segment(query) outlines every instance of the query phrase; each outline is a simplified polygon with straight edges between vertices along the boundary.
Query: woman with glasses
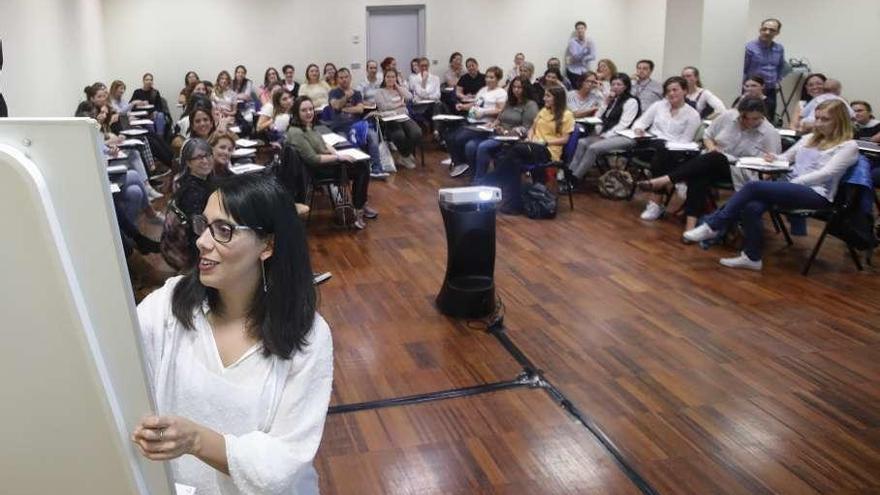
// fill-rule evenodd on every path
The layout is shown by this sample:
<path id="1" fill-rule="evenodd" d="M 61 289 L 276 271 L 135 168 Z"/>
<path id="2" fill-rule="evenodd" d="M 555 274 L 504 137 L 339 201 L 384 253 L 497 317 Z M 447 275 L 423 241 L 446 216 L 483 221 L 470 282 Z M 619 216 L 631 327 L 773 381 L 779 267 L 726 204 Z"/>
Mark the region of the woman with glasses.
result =
<path id="1" fill-rule="evenodd" d="M 329 326 L 316 311 L 316 295 L 304 229 L 290 206 L 293 199 L 272 176 L 249 174 L 221 180 L 201 211 L 191 219 L 198 250 L 198 267 L 168 281 L 137 306 L 146 366 L 153 385 L 158 414 L 144 416 L 130 436 L 144 458 L 169 462 L 174 482 L 194 487 L 197 493 L 259 493 L 263 494 L 318 493 L 317 475 L 312 463 L 321 439 L 332 386 L 332 341 Z"/>
<path id="2" fill-rule="evenodd" d="M 577 88 L 567 92 L 567 104 L 569 109 L 576 118 L 591 117 L 602 112 L 604 105 L 605 97 L 599 89 L 599 82 L 597 74 L 592 71 L 588 71 L 578 79 L 572 82 Z"/>
<path id="3" fill-rule="evenodd" d="M 180 161 L 184 167 L 182 172 L 175 182 L 175 191 L 172 199 L 173 203 L 166 215 L 175 214 L 175 207 L 187 217 L 201 213 L 204 208 L 211 191 L 210 181 L 213 177 L 214 162 L 213 157 L 213 149 L 207 140 L 202 138 L 191 138 L 185 142 L 181 150 Z M 191 255 L 189 259 L 194 261 L 197 257 L 195 242 L 195 237 L 191 235 L 190 249 Z"/>

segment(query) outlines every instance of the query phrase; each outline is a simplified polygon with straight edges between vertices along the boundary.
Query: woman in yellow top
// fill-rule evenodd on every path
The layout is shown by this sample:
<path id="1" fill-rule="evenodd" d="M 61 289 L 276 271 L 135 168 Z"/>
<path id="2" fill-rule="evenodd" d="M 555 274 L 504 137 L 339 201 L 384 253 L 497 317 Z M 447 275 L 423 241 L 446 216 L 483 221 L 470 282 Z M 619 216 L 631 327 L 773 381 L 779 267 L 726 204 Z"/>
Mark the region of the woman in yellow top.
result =
<path id="1" fill-rule="evenodd" d="M 567 109 L 565 88 L 559 86 L 548 88 L 543 97 L 544 107 L 537 114 L 525 140 L 514 145 L 498 158 L 493 172 L 486 176 L 485 183 L 500 186 L 506 199 L 501 209 L 501 213 L 516 214 L 522 212 L 521 190 L 521 171 L 523 166 L 561 160 L 563 149 L 574 129 L 575 122 L 572 112 Z"/>

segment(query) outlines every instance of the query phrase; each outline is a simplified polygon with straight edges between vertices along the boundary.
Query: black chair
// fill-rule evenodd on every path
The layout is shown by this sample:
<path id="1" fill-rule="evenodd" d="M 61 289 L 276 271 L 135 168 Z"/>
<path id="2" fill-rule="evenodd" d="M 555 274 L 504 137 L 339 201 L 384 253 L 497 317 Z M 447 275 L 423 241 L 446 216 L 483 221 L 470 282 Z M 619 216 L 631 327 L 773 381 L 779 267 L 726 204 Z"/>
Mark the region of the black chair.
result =
<path id="1" fill-rule="evenodd" d="M 296 202 L 307 204 L 310 209 L 305 222 L 309 224 L 315 204 L 315 195 L 316 191 L 322 191 L 326 194 L 332 208 L 337 212 L 341 212 L 340 222 L 346 225 L 350 225 L 354 214 L 350 199 L 351 197 L 347 169 L 344 164 L 329 164 L 324 167 L 329 170 L 333 167 L 337 167 L 333 174 L 318 174 L 313 168 L 306 165 L 295 148 L 288 144 L 283 147 L 280 161 L 273 171 L 278 179 L 293 196 Z M 334 195 L 331 186 L 336 186 L 338 193 Z"/>
<path id="2" fill-rule="evenodd" d="M 826 223 L 809 257 L 802 270 L 802 275 L 807 275 L 824 242 L 825 238 L 829 234 L 842 240 L 846 245 L 852 260 L 858 270 L 862 271 L 863 267 L 856 249 L 872 249 L 872 246 L 857 246 L 846 232 L 852 232 L 852 218 L 859 208 L 864 188 L 842 181 L 831 206 L 824 209 L 788 209 L 774 208 L 770 210 L 771 219 L 777 229 L 782 232 L 788 246 L 794 245 L 790 234 L 780 215 L 816 219 Z"/>
<path id="3" fill-rule="evenodd" d="M 530 174 L 533 180 L 543 182 L 551 177 L 555 177 L 558 170 L 563 170 L 562 186 L 558 188 L 558 193 L 567 193 L 571 210 L 573 210 L 573 199 L 574 177 L 569 167 L 570 162 L 575 152 L 582 130 L 579 124 L 575 124 L 574 129 L 563 149 L 561 160 L 543 163 L 526 165 L 526 169 Z"/>

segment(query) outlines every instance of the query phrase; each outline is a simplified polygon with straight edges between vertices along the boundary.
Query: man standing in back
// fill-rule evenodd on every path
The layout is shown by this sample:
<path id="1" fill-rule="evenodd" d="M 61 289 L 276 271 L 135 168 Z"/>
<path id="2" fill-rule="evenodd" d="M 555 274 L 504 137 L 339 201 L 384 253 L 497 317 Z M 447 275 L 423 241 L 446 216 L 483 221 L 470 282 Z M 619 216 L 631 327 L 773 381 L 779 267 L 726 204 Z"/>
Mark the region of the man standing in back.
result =
<path id="1" fill-rule="evenodd" d="M 777 92 L 782 80 L 789 70 L 785 61 L 784 46 L 774 41 L 775 37 L 781 32 L 781 21 L 774 18 L 767 18 L 761 24 L 758 38 L 747 43 L 745 47 L 744 69 L 742 78 L 744 82 L 749 76 L 758 75 L 764 78 L 765 82 L 764 91 L 769 114 L 775 117 L 776 111 Z"/>

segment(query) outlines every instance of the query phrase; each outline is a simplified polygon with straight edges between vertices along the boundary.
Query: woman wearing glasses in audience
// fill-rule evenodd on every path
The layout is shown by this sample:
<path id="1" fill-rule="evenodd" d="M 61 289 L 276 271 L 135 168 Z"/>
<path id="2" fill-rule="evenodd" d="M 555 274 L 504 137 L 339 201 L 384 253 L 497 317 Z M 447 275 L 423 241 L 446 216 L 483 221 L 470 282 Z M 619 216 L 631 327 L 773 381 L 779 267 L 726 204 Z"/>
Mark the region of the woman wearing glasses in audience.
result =
<path id="1" fill-rule="evenodd" d="M 270 84 L 275 83 L 281 83 L 281 78 L 280 78 L 277 70 L 273 67 L 268 67 L 264 74 L 264 79 L 259 94 L 260 100 L 263 105 L 268 103 L 271 101 Z"/>
<path id="2" fill-rule="evenodd" d="M 324 83 L 325 81 L 331 90 L 337 86 L 336 76 L 337 70 L 336 66 L 332 63 L 327 62 L 324 67 L 323 73 Z"/>
<path id="3" fill-rule="evenodd" d="M 176 190 L 173 196 L 174 204 L 189 217 L 202 213 L 211 191 L 211 185 L 209 181 L 213 176 L 214 164 L 213 149 L 207 140 L 197 137 L 187 140 L 181 151 L 180 161 L 185 167 L 180 177 L 176 178 Z M 193 242 L 192 247 L 196 248 Z"/>
<path id="4" fill-rule="evenodd" d="M 746 97 L 759 98 L 765 105 L 765 115 L 768 120 L 772 124 L 773 115 L 771 115 L 769 109 L 766 104 L 766 95 L 764 94 L 765 80 L 760 75 L 752 75 L 747 77 L 743 84 L 742 90 L 742 94 L 735 99 L 733 103 L 733 108 L 737 108 L 740 101 Z"/>
<path id="5" fill-rule="evenodd" d="M 315 64 L 308 64 L 306 71 L 306 82 L 300 86 L 300 96 L 304 96 L 308 97 L 319 112 L 328 104 L 330 87 L 327 83 L 321 79 L 319 67 Z"/>
<path id="6" fill-rule="evenodd" d="M 681 77 L 687 81 L 688 86 L 686 100 L 688 104 L 695 108 L 702 118 L 709 119 L 726 110 L 726 108 L 722 101 L 710 91 L 702 87 L 699 70 L 695 67 L 691 66 L 686 66 L 681 73 Z"/>
<path id="7" fill-rule="evenodd" d="M 352 205 L 355 210 L 355 221 L 353 225 L 358 229 L 366 229 L 365 219 L 375 219 L 379 213 L 367 205 L 367 199 L 370 176 L 370 165 L 368 160 L 354 161 L 349 155 L 339 155 L 335 149 L 326 145 L 322 137 L 314 128 L 316 120 L 315 107 L 308 96 L 300 96 L 293 102 L 293 117 L 287 135 L 288 142 L 294 146 L 303 162 L 310 168 L 315 179 L 333 177 L 339 179 L 342 167 L 346 167 L 347 176 L 352 180 Z"/>
<path id="8" fill-rule="evenodd" d="M 578 88 L 567 92 L 567 104 L 568 108 L 574 115 L 576 119 L 601 114 L 605 101 L 605 97 L 598 88 L 599 84 L 598 78 L 596 73 L 592 71 L 587 71 L 572 83 Z"/>
<path id="9" fill-rule="evenodd" d="M 583 138 L 578 141 L 578 145 L 569 165 L 576 180 L 582 180 L 590 169 L 594 167 L 598 158 L 615 149 L 625 148 L 632 145 L 632 141 L 617 135 L 617 131 L 628 129 L 641 113 L 640 102 L 637 98 L 631 95 L 631 80 L 627 74 L 620 73 L 611 78 L 610 93 L 605 102 L 605 108 L 600 117 L 602 121 L 600 134 Z"/>
<path id="10" fill-rule="evenodd" d="M 414 148 L 422 140 L 422 132 L 419 126 L 408 116 L 407 103 L 412 100 L 412 94 L 403 86 L 398 83 L 399 77 L 396 69 L 390 68 L 382 74 L 384 79 L 380 90 L 376 94 L 377 111 L 384 117 L 407 116 L 404 120 L 385 122 L 384 124 L 388 137 L 396 146 L 400 155 L 400 162 L 405 168 L 414 169 L 416 165 L 413 155 Z"/>
<path id="11" fill-rule="evenodd" d="M 696 227 L 697 218 L 703 214 L 710 195 L 712 184 L 718 182 L 731 182 L 736 190 L 740 190 L 745 183 L 758 178 L 757 173 L 735 167 L 738 158 L 760 156 L 766 153 L 778 153 L 781 149 L 781 139 L 779 133 L 765 118 L 766 107 L 761 97 L 748 96 L 741 99 L 737 108 L 725 111 L 715 119 L 705 132 L 703 138 L 705 153 L 683 164 L 668 174 L 638 184 L 641 189 L 651 191 L 665 189 L 674 184 L 687 183 L 687 194 L 684 205 L 686 219 L 685 232 Z"/>
<path id="12" fill-rule="evenodd" d="M 170 463 L 173 482 L 193 487 L 198 494 L 247 493 L 272 495 L 318 493 L 318 477 L 312 463 L 321 439 L 332 387 L 332 340 L 328 325 L 316 311 L 317 300 L 304 229 L 290 207 L 293 200 L 275 178 L 257 174 L 245 174 L 220 181 L 201 211 L 192 218 L 198 259 L 196 268 L 170 280 L 144 299 L 137 308 L 144 354 L 160 415 L 148 415 L 141 420 L 130 437 L 145 458 Z"/>
<path id="13" fill-rule="evenodd" d="M 499 67 L 493 66 L 486 71 L 485 78 L 486 85 L 477 92 L 472 103 L 457 103 L 455 109 L 459 112 L 466 112 L 468 116 L 467 120 L 470 124 L 477 125 L 487 124 L 493 121 L 501 112 L 507 100 L 507 92 L 499 85 L 504 73 Z M 466 161 L 465 147 L 473 140 L 477 141 L 474 146 L 485 137 L 492 135 L 481 130 L 466 126 L 462 126 L 446 134 L 446 141 L 454 167 L 450 173 L 451 177 L 457 177 L 465 173 L 471 167 Z"/>
<path id="14" fill-rule="evenodd" d="M 539 110 L 537 104 L 527 96 L 526 92 L 529 82 L 523 77 L 515 77 L 508 85 L 506 102 L 500 114 L 491 122 L 486 125 L 494 130 L 494 135 L 505 136 L 524 137 L 530 129 Z M 467 142 L 464 152 L 467 163 L 475 165 L 473 179 L 475 183 L 481 183 L 488 170 L 489 164 L 502 148 L 503 142 L 499 140 L 493 139 L 493 134 L 484 134 Z"/>
<path id="15" fill-rule="evenodd" d="M 738 256 L 719 260 L 723 266 L 756 270 L 762 269 L 763 214 L 772 204 L 784 208 L 822 209 L 831 207 L 841 178 L 858 159 L 858 146 L 853 137 L 853 129 L 846 103 L 840 100 L 829 100 L 817 105 L 813 132 L 804 136 L 793 146 L 781 155 L 765 154 L 767 160 L 782 159 L 793 163 L 792 172 L 782 181 L 753 181 L 746 184 L 720 209 L 705 218 L 705 223 L 684 233 L 684 238 L 694 243 L 715 238 L 737 221 L 742 221 L 745 238 L 742 253 Z"/>
<path id="16" fill-rule="evenodd" d="M 185 76 L 185 81 L 184 86 L 179 93 L 177 103 L 178 101 L 178 105 L 185 105 L 196 84 L 200 81 L 200 78 L 196 72 L 192 71 L 188 71 Z"/>
<path id="17" fill-rule="evenodd" d="M 561 159 L 563 148 L 574 129 L 574 116 L 566 107 L 566 95 L 564 87 L 556 86 L 546 90 L 544 97 L 544 107 L 538 113 L 524 141 L 515 144 L 497 160 L 495 170 L 486 176 L 485 183 L 497 185 L 503 189 L 503 197 L 507 198 L 500 211 L 507 214 L 517 214 L 522 211 L 521 188 L 521 174 L 523 165 L 545 163 Z"/>
<path id="18" fill-rule="evenodd" d="M 283 84 L 284 89 L 291 94 L 292 97 L 295 98 L 299 95 L 300 84 L 295 80 L 295 70 L 294 66 L 290 64 L 287 64 L 282 67 L 282 72 L 284 77 Z"/>

